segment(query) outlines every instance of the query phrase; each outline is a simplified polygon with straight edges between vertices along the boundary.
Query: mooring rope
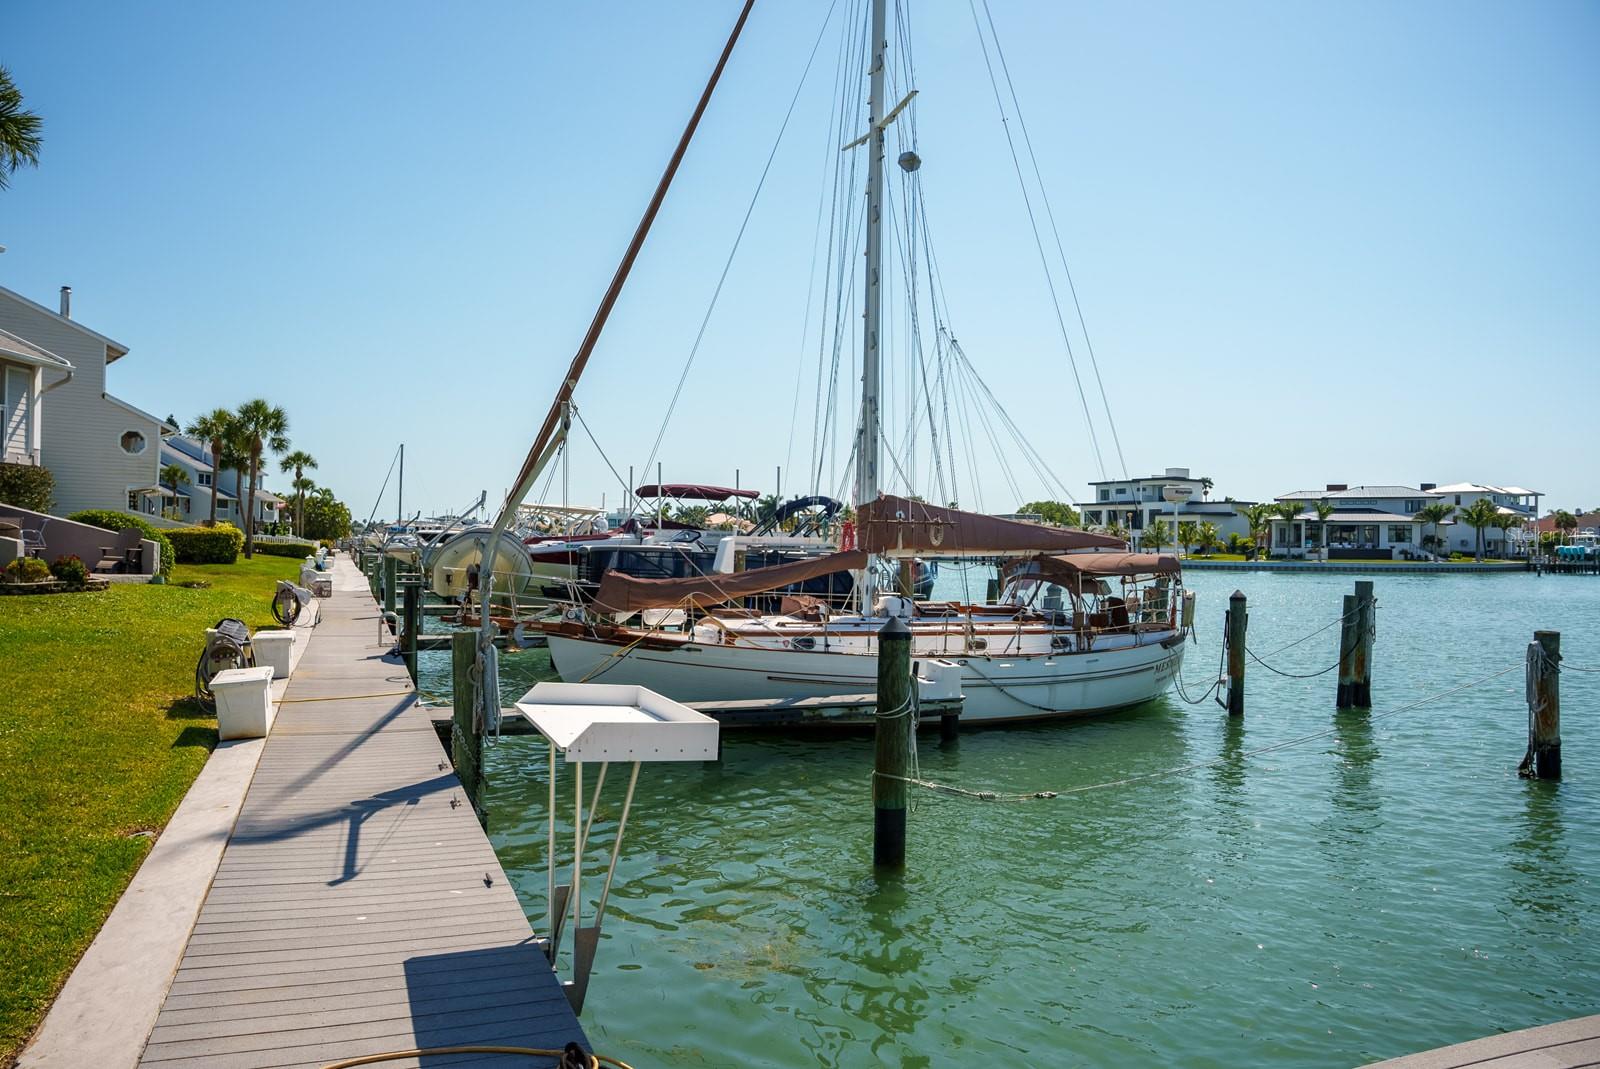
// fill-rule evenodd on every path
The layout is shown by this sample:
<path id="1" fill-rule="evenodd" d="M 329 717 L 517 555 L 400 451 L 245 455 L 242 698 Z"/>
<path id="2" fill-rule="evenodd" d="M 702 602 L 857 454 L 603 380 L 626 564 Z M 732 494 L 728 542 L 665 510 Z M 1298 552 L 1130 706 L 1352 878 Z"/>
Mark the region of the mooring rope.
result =
<path id="1" fill-rule="evenodd" d="M 1021 802 L 1067 796 L 1173 776 L 1286 749 L 1336 734 L 1341 729 L 1333 727 L 1248 751 L 1233 757 L 1222 757 L 1109 781 L 1058 790 L 1044 790 L 1021 793 L 1006 793 L 990 790 L 978 790 L 921 779 L 874 772 L 873 775 L 900 780 L 936 793 L 982 801 Z M 1483 684 L 1524 666 L 1524 661 L 1519 661 L 1490 674 L 1461 685 L 1383 713 L 1371 714 L 1366 718 L 1369 723 L 1395 716 Z"/>

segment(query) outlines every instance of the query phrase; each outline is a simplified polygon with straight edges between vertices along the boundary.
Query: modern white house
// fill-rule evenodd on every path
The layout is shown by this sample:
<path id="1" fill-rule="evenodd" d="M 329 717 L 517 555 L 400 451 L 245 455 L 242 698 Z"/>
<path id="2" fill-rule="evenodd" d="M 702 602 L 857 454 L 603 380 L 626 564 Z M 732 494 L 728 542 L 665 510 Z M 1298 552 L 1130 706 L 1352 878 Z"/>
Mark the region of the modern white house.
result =
<path id="1" fill-rule="evenodd" d="M 42 400 L 47 391 L 57 389 L 71 380 L 75 370 L 70 362 L 9 332 L 0 329 L 0 462 L 36 466 L 41 464 L 42 442 Z"/>
<path id="2" fill-rule="evenodd" d="M 158 484 L 162 439 L 178 430 L 161 419 L 108 393 L 109 366 L 128 354 L 129 348 L 71 319 L 71 288 L 62 286 L 59 310 L 53 310 L 0 286 L 0 332 L 25 344 L 26 349 L 3 358 L 6 368 L 7 428 L 15 420 L 30 427 L 21 452 L 50 470 L 55 480 L 55 512 L 62 515 L 86 508 L 114 508 L 158 515 L 171 492 Z M 26 402 L 21 402 L 23 374 L 12 375 L 14 368 L 34 367 L 41 380 Z M 13 382 L 18 390 L 19 408 L 13 409 L 10 396 Z M 12 340 L 7 349 L 23 349 Z"/>
<path id="3" fill-rule="evenodd" d="M 1178 522 L 1213 523 L 1224 542 L 1233 534 L 1248 536 L 1248 524 L 1239 510 L 1255 502 L 1211 499 L 1212 482 L 1209 478 L 1192 476 L 1189 467 L 1169 467 L 1163 474 L 1127 479 L 1090 482 L 1091 499 L 1078 505 L 1084 524 L 1090 527 L 1122 526 L 1132 532 L 1135 540 L 1148 526 L 1159 520 L 1171 526 L 1176 508 Z M 1168 486 L 1184 487 L 1191 493 L 1188 500 L 1176 506 L 1164 500 L 1164 492 Z"/>
<path id="4" fill-rule="evenodd" d="M 1503 531 L 1496 527 L 1485 528 L 1482 534 L 1484 552 L 1496 556 L 1526 551 L 1526 543 L 1535 538 L 1534 526 L 1538 516 L 1539 499 L 1544 493 L 1514 486 L 1506 487 L 1464 482 L 1437 487 L 1433 490 L 1445 503 L 1457 508 L 1469 507 L 1484 497 L 1491 500 L 1499 514 L 1519 518 L 1523 526 Z M 1478 535 L 1474 529 L 1462 522 L 1444 525 L 1439 534 L 1446 539 L 1445 552 L 1476 552 Z"/>
<path id="5" fill-rule="evenodd" d="M 1413 517 L 1420 509 L 1443 499 L 1427 484 L 1421 488 L 1393 485 L 1367 485 L 1327 484 L 1323 491 L 1301 490 L 1277 496 L 1276 501 L 1300 503 L 1304 509 L 1291 521 L 1275 518 L 1271 524 L 1270 551 L 1272 556 L 1297 558 L 1320 555 L 1325 546 L 1328 559 L 1392 559 L 1423 555 L 1422 537 L 1433 532 Z M 1334 508 L 1324 521 L 1319 518 L 1314 506 L 1320 503 Z"/>

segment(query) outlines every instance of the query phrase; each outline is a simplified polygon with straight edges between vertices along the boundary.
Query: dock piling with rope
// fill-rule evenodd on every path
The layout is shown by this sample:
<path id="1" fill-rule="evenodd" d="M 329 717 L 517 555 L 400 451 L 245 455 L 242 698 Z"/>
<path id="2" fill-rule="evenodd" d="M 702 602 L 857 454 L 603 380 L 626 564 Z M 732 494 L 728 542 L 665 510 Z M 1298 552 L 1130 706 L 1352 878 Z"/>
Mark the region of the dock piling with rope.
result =
<path id="1" fill-rule="evenodd" d="M 1242 716 L 1244 712 L 1246 643 L 1247 637 L 1247 597 L 1242 591 L 1236 590 L 1230 597 L 1226 620 L 1227 662 L 1228 687 L 1227 708 L 1230 716 Z"/>
<path id="2" fill-rule="evenodd" d="M 1367 709 L 1372 707 L 1371 693 L 1373 648 L 1376 631 L 1376 604 L 1373 590 L 1374 584 L 1369 580 L 1356 580 L 1355 585 L 1355 598 L 1357 607 L 1352 699 L 1353 707 Z"/>
<path id="3" fill-rule="evenodd" d="M 1528 709 L 1529 739 L 1527 752 L 1518 771 L 1525 778 L 1557 780 L 1561 777 L 1560 699 L 1560 631 L 1539 630 L 1527 650 L 1526 695 Z"/>
<path id="4" fill-rule="evenodd" d="M 874 865 L 886 867 L 903 867 L 905 858 L 910 752 L 916 720 L 911 669 L 911 630 L 902 618 L 892 615 L 878 633 L 879 644 L 876 717 L 875 724 L 875 774 L 871 783 L 874 814 Z"/>
<path id="5" fill-rule="evenodd" d="M 1344 711 L 1355 707 L 1357 649 L 1359 644 L 1358 633 L 1360 609 L 1356 594 L 1343 595 L 1340 631 L 1336 699 L 1336 710 Z"/>

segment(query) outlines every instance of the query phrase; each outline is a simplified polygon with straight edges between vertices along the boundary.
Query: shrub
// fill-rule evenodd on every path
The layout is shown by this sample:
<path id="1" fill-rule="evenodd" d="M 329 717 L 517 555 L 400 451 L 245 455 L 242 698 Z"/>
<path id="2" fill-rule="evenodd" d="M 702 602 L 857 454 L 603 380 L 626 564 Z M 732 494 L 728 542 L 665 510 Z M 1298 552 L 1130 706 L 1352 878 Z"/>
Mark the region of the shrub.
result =
<path id="1" fill-rule="evenodd" d="M 80 558 L 75 555 L 66 555 L 57 558 L 55 562 L 49 566 L 49 573 L 57 579 L 67 583 L 70 587 L 81 588 L 86 584 L 88 577 L 88 568 Z"/>
<path id="2" fill-rule="evenodd" d="M 301 558 L 314 554 L 316 547 L 314 543 L 298 541 L 264 541 L 258 539 L 254 547 L 254 553 L 261 554 L 297 558 Z"/>
<path id="3" fill-rule="evenodd" d="M 243 542 L 243 533 L 237 528 L 221 522 L 216 527 L 191 527 L 172 530 L 165 532 L 172 545 L 177 563 L 196 564 L 235 564 Z"/>
<path id="4" fill-rule="evenodd" d="M 33 465 L 0 463 L 0 501 L 31 511 L 45 513 L 49 512 L 52 504 L 54 481 L 53 476 L 48 469 Z"/>
<path id="5" fill-rule="evenodd" d="M 7 564 L 4 570 L 5 581 L 14 583 L 37 582 L 47 580 L 51 577 L 51 570 L 45 562 L 36 558 L 25 557 L 16 559 Z"/>
<path id="6" fill-rule="evenodd" d="M 159 575 L 169 576 L 174 559 L 174 551 L 171 543 L 164 532 L 133 513 L 111 509 L 92 509 L 73 513 L 67 518 L 72 521 L 99 527 L 112 532 L 119 532 L 128 527 L 140 528 L 144 538 L 154 541 L 158 544 L 160 556 Z"/>

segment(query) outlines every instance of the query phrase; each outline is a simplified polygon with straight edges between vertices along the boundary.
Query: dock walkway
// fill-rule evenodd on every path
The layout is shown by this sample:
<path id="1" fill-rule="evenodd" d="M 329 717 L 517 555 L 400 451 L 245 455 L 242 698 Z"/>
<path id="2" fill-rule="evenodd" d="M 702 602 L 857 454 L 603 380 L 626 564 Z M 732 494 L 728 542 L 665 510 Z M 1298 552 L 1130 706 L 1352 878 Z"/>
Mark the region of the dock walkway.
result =
<path id="1" fill-rule="evenodd" d="M 1372 1064 L 1367 1069 L 1541 1069 L 1573 1069 L 1600 1064 L 1600 1014 L 1498 1035 Z"/>
<path id="2" fill-rule="evenodd" d="M 340 1058 L 463 1044 L 502 1044 L 546 1048 L 588 1042 L 454 773 L 400 661 L 386 656 L 389 640 L 379 636 L 379 613 L 357 568 L 343 557 L 336 559 L 333 597 L 321 601 L 322 619 L 291 681 L 220 864 L 139 1064 L 159 1069 L 318 1066 Z M 471 1056 L 432 1056 L 426 1065 L 470 1064 Z"/>

